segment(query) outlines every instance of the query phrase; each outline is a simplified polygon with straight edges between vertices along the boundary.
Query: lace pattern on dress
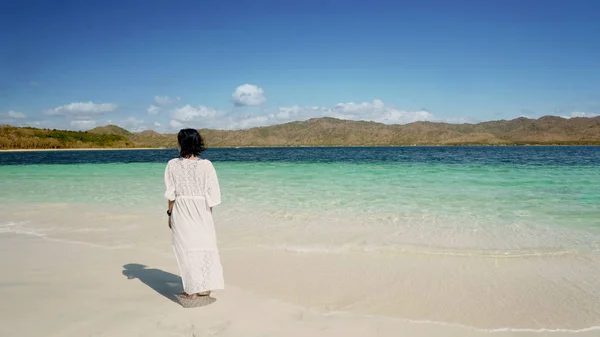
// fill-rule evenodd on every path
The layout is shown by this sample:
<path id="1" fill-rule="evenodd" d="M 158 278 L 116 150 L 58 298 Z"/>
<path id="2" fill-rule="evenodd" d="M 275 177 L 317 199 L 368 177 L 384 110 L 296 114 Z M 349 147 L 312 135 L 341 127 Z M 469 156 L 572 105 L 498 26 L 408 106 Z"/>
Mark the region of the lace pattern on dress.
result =
<path id="1" fill-rule="evenodd" d="M 179 158 L 170 161 L 165 172 L 165 181 L 166 189 L 165 196 L 170 200 L 174 200 L 176 196 L 204 196 L 207 200 L 209 208 L 221 203 L 221 196 L 219 184 L 216 172 L 211 162 L 207 160 L 192 160 Z"/>
<path id="2" fill-rule="evenodd" d="M 185 291 L 190 294 L 212 290 L 214 281 L 213 279 L 213 267 L 214 263 L 212 255 L 216 252 L 210 251 L 193 251 L 187 253 L 187 260 L 188 268 L 184 268 L 187 272 L 183 275 L 184 280 L 183 280 Z"/>

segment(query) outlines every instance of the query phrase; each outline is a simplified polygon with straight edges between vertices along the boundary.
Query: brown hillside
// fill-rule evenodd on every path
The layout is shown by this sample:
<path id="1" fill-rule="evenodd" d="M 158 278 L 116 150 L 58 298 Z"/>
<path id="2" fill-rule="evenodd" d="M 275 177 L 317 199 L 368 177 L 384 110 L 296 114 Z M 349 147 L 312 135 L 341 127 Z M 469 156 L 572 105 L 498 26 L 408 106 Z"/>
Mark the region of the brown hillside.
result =
<path id="1" fill-rule="evenodd" d="M 567 119 L 553 116 L 546 116 L 538 119 L 519 118 L 511 120 L 492 121 L 475 124 L 454 124 L 430 122 L 419 122 L 403 125 L 386 125 L 374 122 L 341 120 L 333 118 L 319 118 L 285 124 L 241 130 L 224 130 L 200 129 L 208 147 L 281 146 L 384 146 L 407 145 L 593 145 L 600 145 L 600 117 Z M 0 148 L 46 148 L 87 147 L 176 147 L 176 138 L 175 134 L 160 134 L 151 130 L 133 133 L 114 125 L 95 128 L 87 132 L 79 132 L 0 126 Z"/>
<path id="2" fill-rule="evenodd" d="M 107 126 L 96 127 L 92 129 L 87 131 L 88 133 L 99 134 L 113 134 L 128 137 L 132 136 L 132 133 L 125 129 L 115 125 L 105 125 Z"/>

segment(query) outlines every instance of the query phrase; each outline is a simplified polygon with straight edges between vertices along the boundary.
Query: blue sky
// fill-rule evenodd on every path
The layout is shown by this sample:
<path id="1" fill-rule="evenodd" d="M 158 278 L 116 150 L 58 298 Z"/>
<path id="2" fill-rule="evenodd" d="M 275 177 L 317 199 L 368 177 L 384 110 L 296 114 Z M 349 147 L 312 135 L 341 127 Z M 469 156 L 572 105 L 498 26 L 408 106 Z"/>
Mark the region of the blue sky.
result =
<path id="1" fill-rule="evenodd" d="M 223 1 L 33 1 L 23 0 L 0 3 L 0 123 L 81 129 L 112 123 L 134 130 L 150 128 L 165 132 L 183 127 L 244 128 L 324 116 L 404 124 L 417 120 L 468 122 L 549 115 L 569 116 L 592 116 L 600 114 L 600 1 L 571 0 L 435 1 Z"/>

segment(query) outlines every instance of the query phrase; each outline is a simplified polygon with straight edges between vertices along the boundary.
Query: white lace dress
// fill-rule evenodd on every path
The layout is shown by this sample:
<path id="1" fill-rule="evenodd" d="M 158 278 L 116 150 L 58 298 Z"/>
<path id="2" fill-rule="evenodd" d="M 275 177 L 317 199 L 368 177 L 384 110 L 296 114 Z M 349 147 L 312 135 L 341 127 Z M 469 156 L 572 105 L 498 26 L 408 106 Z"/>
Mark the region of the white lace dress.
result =
<path id="1" fill-rule="evenodd" d="M 212 215 L 210 208 L 221 203 L 220 189 L 215 169 L 209 160 L 176 158 L 169 161 L 165 170 L 165 184 L 166 188 L 165 197 L 169 200 L 175 200 L 171 218 L 172 232 L 172 244 L 181 274 L 184 290 L 188 294 L 224 289 L 223 271 L 217 246 L 216 234 Z"/>

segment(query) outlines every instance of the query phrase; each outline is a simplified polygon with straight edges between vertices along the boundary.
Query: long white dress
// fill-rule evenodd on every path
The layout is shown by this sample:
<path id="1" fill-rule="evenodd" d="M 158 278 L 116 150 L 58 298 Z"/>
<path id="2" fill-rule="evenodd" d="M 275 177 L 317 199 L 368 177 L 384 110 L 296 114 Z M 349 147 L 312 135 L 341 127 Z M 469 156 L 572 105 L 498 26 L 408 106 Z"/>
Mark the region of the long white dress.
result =
<path id="1" fill-rule="evenodd" d="M 223 271 L 217 246 L 217 241 L 213 218 L 210 208 L 221 203 L 221 196 L 219 184 L 216 172 L 211 162 L 204 159 L 192 159 L 176 158 L 169 161 L 165 170 L 165 184 L 166 188 L 165 197 L 169 200 L 175 200 L 171 218 L 172 234 L 172 244 L 181 274 L 184 289 L 187 294 L 193 294 L 201 292 L 224 289 Z"/>

